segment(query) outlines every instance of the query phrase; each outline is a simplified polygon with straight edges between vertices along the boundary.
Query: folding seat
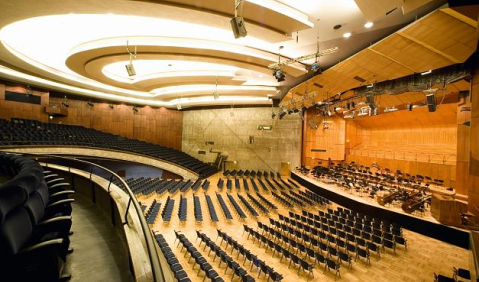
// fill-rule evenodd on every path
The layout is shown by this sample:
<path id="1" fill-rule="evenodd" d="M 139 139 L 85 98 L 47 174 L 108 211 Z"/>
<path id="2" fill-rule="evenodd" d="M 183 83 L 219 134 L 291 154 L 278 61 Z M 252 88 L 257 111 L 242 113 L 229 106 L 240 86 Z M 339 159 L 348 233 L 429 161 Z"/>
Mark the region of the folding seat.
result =
<path id="1" fill-rule="evenodd" d="M 405 251 L 407 251 L 407 241 L 404 237 L 400 236 L 394 236 L 394 240 L 395 244 L 399 244 L 404 246 L 405 247 Z"/>
<path id="2" fill-rule="evenodd" d="M 328 270 L 332 270 L 331 269 L 335 270 L 335 280 L 337 276 L 341 277 L 340 272 L 340 264 L 328 258 L 326 258 L 326 263 Z"/>
<path id="3" fill-rule="evenodd" d="M 394 254 L 396 254 L 395 247 L 395 242 L 393 241 L 389 241 L 391 240 L 384 239 L 383 242 L 383 248 L 387 248 L 392 249 Z"/>
<path id="4" fill-rule="evenodd" d="M 2 280 L 7 281 L 58 281 L 62 275 L 60 272 L 63 266 L 66 247 L 62 238 L 54 238 L 50 239 L 50 233 L 40 237 L 34 238 L 33 234 L 34 230 L 28 213 L 24 208 L 20 206 L 8 212 L 7 216 L 2 216 L 2 222 L 0 222 L 0 260 L 3 269 L 2 274 Z M 15 198 L 19 195 L 15 195 Z"/>
<path id="5" fill-rule="evenodd" d="M 360 249 L 362 248 L 357 248 L 357 250 L 355 259 L 356 261 L 358 257 L 360 257 L 365 258 L 368 265 L 370 265 L 370 252 L 369 254 L 368 250 Z"/>
<path id="6" fill-rule="evenodd" d="M 339 259 L 341 263 L 344 261 L 348 263 L 349 267 L 352 269 L 352 260 L 351 256 L 350 256 L 346 253 L 339 251 L 338 254 Z"/>
<path id="7" fill-rule="evenodd" d="M 300 268 L 298 270 L 298 275 L 301 269 L 302 269 L 309 274 L 311 274 L 313 277 L 314 279 L 314 274 L 313 272 L 314 266 L 303 260 L 300 260 Z"/>

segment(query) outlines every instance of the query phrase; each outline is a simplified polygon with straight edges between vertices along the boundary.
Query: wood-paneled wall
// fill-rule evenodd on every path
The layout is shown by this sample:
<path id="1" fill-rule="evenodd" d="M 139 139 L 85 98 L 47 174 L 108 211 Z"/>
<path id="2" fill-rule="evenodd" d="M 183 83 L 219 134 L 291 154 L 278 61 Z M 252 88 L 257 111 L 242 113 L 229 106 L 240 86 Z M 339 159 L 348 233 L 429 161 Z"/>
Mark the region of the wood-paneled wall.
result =
<path id="1" fill-rule="evenodd" d="M 10 101 L 5 101 L 5 91 L 9 91 L 21 93 L 27 93 L 26 86 L 13 84 L 7 85 L 0 83 L 0 119 L 9 119 L 13 117 L 38 120 L 45 122 L 59 123 L 73 125 L 78 125 L 131 138 L 133 138 L 176 149 L 181 150 L 182 128 L 183 113 L 181 111 L 171 110 L 164 108 L 138 107 L 138 112 L 134 113 L 132 106 L 114 104 L 112 110 L 107 103 L 94 103 L 94 107 L 88 106 L 86 101 L 69 99 L 68 117 L 54 117 L 51 121 L 45 111 L 45 107 L 55 105 L 61 105 L 63 99 L 59 98 L 49 97 L 49 91 L 33 91 L 33 95 L 37 95 L 41 96 L 41 105 L 30 104 Z"/>
<path id="2" fill-rule="evenodd" d="M 345 143 L 346 123 L 344 119 L 336 116 L 329 118 L 327 124 L 328 128 L 324 129 L 319 117 L 315 118 L 315 123 L 318 124 L 318 129 L 312 129 L 309 123 L 310 119 L 315 117 L 314 109 L 310 108 L 305 115 L 303 126 L 303 140 L 302 161 L 302 165 L 311 166 L 315 166 L 321 163 L 321 160 L 328 160 L 329 158 L 333 161 L 342 161 L 345 157 Z M 324 152 L 311 152 L 311 149 L 327 150 Z"/>
<path id="3" fill-rule="evenodd" d="M 471 118 L 470 133 L 468 137 L 470 145 L 469 164 L 469 174 L 467 178 L 467 185 L 469 194 L 469 211 L 473 212 L 477 216 L 479 216 L 479 145 L 479 59 L 476 58 L 476 72 L 471 81 L 471 95 L 470 99 L 471 103 Z"/>
<path id="4" fill-rule="evenodd" d="M 49 105 L 49 93 L 45 91 L 39 91 L 33 90 L 33 95 L 40 96 L 41 98 L 41 105 L 32 104 L 10 101 L 5 101 L 5 91 L 8 91 L 20 93 L 27 93 L 27 88 L 22 85 L 6 85 L 0 83 L 0 119 L 9 119 L 12 117 L 18 117 L 28 119 L 36 119 L 44 122 L 48 122 L 48 115 L 44 113 L 44 108 Z"/>
<path id="5" fill-rule="evenodd" d="M 81 125 L 90 128 L 94 128 L 98 130 L 108 132 L 130 138 L 133 138 L 181 150 L 182 124 L 182 111 L 170 110 L 164 108 L 138 107 L 138 112 L 134 113 L 132 106 L 114 104 L 112 109 L 108 103 L 94 103 L 93 107 L 88 106 L 85 101 L 68 99 L 69 106 L 68 110 L 70 114 L 66 117 L 55 117 L 52 122 L 60 122 L 67 124 Z M 63 100 L 59 98 L 50 98 L 50 105 L 60 105 Z"/>
<path id="6" fill-rule="evenodd" d="M 371 117 L 358 118 L 347 121 L 347 131 L 346 135 L 347 143 L 347 162 L 354 161 L 359 164 L 370 166 L 375 162 L 380 168 L 399 169 L 405 173 L 425 175 L 445 181 L 445 185 L 455 187 L 456 177 L 457 133 L 457 103 L 439 105 L 436 112 L 428 112 L 427 108 L 418 108 L 411 111 L 399 111 Z M 468 193 L 462 189 L 459 193 Z"/>

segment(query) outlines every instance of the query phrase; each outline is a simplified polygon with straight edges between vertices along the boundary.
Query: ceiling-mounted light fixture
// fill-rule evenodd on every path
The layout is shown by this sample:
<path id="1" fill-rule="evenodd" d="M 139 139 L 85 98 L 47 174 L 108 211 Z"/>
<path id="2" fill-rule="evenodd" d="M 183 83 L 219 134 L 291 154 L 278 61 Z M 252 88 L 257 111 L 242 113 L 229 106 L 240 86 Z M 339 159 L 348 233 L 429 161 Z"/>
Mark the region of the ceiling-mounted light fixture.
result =
<path id="1" fill-rule="evenodd" d="M 344 38 L 348 38 L 351 37 L 352 34 L 349 32 L 345 33 L 343 35 Z"/>
<path id="2" fill-rule="evenodd" d="M 137 106 L 134 106 L 133 109 L 133 111 L 135 114 L 138 113 L 139 110 L 138 110 Z"/>
<path id="3" fill-rule="evenodd" d="M 67 101 L 67 96 L 65 95 L 62 102 L 62 107 L 67 108 L 69 107 L 68 100 Z"/>
<path id="4" fill-rule="evenodd" d="M 433 71 L 431 70 L 427 70 L 429 71 L 422 72 L 421 75 L 426 75 L 431 73 Z"/>
<path id="5" fill-rule="evenodd" d="M 110 109 L 114 109 L 114 105 L 110 103 L 109 106 Z"/>
<path id="6" fill-rule="evenodd" d="M 285 109 L 281 108 L 280 107 L 279 116 L 279 120 L 283 119 L 283 118 L 287 113 L 287 111 Z"/>
<path id="7" fill-rule="evenodd" d="M 129 49 L 129 41 L 127 41 L 127 43 L 126 48 L 130 58 L 129 63 L 130 64 L 125 65 L 127 72 L 130 77 L 136 75 L 136 73 L 135 69 L 133 65 L 133 59 L 136 59 L 137 57 L 137 46 L 134 47 L 134 53 L 132 53 Z"/>
<path id="8" fill-rule="evenodd" d="M 90 99 L 87 103 L 88 106 L 90 107 L 94 107 L 94 104 Z"/>
<path id="9" fill-rule="evenodd" d="M 373 22 L 368 22 L 364 24 L 365 29 L 366 28 L 370 28 L 374 25 Z"/>
<path id="10" fill-rule="evenodd" d="M 247 36 L 247 32 L 244 21 L 243 14 L 243 0 L 235 0 L 235 5 L 234 9 L 235 13 L 235 17 L 230 20 L 232 21 L 230 21 L 234 35 L 236 39 L 238 38 Z M 238 10 L 240 11 L 239 16 L 238 15 Z"/>
<path id="11" fill-rule="evenodd" d="M 279 83 L 285 80 L 285 76 L 280 67 L 279 66 L 273 70 L 273 75 Z M 281 62 L 281 53 L 280 53 L 283 48 L 283 46 L 279 46 L 278 57 L 278 66 Z"/>
<path id="12" fill-rule="evenodd" d="M 27 87 L 27 92 L 25 93 L 27 97 L 28 96 L 29 96 L 33 94 L 32 90 L 30 86 L 30 85 L 25 86 Z"/>

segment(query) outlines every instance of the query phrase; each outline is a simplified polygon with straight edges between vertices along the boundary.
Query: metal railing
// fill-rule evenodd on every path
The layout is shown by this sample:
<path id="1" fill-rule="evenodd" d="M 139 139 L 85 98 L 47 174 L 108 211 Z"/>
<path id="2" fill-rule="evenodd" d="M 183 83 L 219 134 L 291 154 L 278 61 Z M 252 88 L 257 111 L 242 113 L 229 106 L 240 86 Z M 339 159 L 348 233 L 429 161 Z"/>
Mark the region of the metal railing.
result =
<path id="1" fill-rule="evenodd" d="M 92 162 L 87 161 L 75 158 L 59 156 L 48 154 L 22 153 L 3 151 L 3 152 L 32 157 L 39 161 L 39 159 L 53 159 L 79 163 L 91 166 L 89 177 L 91 181 L 95 166 L 96 167 L 110 174 L 108 189 L 108 193 L 110 193 L 110 189 L 113 179 L 114 178 L 118 179 L 124 187 L 126 192 L 129 196 L 127 207 L 125 213 L 123 224 L 128 224 L 128 217 L 129 209 L 132 203 L 138 216 L 146 244 L 148 256 L 151 264 L 152 274 L 154 282 L 168 282 L 165 278 L 164 273 L 159 260 L 159 255 L 155 244 L 155 240 L 140 206 L 134 194 L 126 182 L 114 172 L 109 169 Z M 68 165 L 68 172 L 71 172 L 72 165 Z M 48 163 L 46 163 L 46 167 L 48 167 Z"/>

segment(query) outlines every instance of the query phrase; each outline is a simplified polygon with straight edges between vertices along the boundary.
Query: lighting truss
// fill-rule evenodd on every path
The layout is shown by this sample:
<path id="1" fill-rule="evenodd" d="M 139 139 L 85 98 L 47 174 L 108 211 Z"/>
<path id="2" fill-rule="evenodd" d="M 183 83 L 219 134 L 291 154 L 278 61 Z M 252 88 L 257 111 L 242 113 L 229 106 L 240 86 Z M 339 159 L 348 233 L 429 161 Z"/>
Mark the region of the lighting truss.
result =
<path id="1" fill-rule="evenodd" d="M 338 47 L 334 47 L 327 49 L 318 51 L 318 52 L 311 54 L 302 56 L 295 58 L 290 59 L 280 62 L 272 64 L 271 64 L 267 67 L 270 69 L 277 70 L 281 68 L 281 66 L 284 66 L 300 62 L 311 59 L 317 58 L 321 56 L 328 55 L 334 53 L 338 51 Z"/>

